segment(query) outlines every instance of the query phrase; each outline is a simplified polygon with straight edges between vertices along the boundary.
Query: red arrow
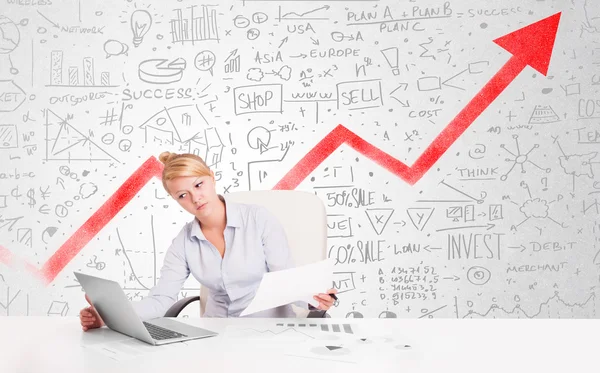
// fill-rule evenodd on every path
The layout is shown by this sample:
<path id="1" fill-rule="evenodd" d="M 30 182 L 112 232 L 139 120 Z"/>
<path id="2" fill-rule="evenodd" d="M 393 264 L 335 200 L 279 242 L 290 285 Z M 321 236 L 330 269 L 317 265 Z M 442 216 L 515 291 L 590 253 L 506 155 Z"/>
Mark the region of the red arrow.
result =
<path id="1" fill-rule="evenodd" d="M 40 270 L 28 263 L 24 263 L 27 269 L 38 276 L 48 284 L 52 282 L 54 279 L 64 268 L 98 232 L 112 220 L 121 209 L 154 177 L 161 178 L 163 166 L 156 158 L 150 157 L 147 161 L 142 164 L 115 192 L 78 230 L 73 233 L 65 243 L 51 256 Z M 14 266 L 16 261 L 11 252 L 7 249 L 0 245 L 0 262 Z"/>
<path id="2" fill-rule="evenodd" d="M 276 185 L 273 189 L 293 189 L 342 143 L 347 143 L 355 149 L 412 184 L 419 180 L 422 176 L 481 113 L 528 64 L 541 73 L 546 74 L 561 13 L 554 15 L 494 41 L 514 55 L 482 89 L 478 94 L 453 120 L 425 151 L 411 168 L 365 141 L 343 126 L 339 125 L 322 140 Z M 47 261 L 40 270 L 29 263 L 24 263 L 25 268 L 49 284 L 98 232 L 105 227 L 127 203 L 154 177 L 161 178 L 163 165 L 151 156 L 113 194 Z M 0 262 L 8 265 L 19 266 L 11 251 L 0 245 Z M 525 45 L 537 46 L 537 52 Z"/>
<path id="3" fill-rule="evenodd" d="M 546 76 L 561 14 L 560 12 L 499 38 L 493 41 L 513 55 L 507 62 L 441 132 L 415 162 L 411 167 L 407 165 L 364 140 L 340 124 L 324 138 L 310 151 L 275 185 L 273 189 L 294 189 L 321 163 L 344 142 L 413 186 L 427 172 L 458 138 L 519 74 L 528 65 Z"/>

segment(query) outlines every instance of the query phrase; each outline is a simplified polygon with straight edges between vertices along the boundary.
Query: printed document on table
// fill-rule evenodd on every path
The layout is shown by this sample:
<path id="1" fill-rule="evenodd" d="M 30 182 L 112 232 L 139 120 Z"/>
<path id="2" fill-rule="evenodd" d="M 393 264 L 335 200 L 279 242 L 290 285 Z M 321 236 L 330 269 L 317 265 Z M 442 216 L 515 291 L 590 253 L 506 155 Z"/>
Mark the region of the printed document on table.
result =
<path id="1" fill-rule="evenodd" d="M 265 273 L 255 296 L 249 306 L 242 312 L 240 316 L 245 316 L 253 313 L 272 308 L 299 301 L 304 301 L 314 306 L 318 306 L 318 302 L 313 299 L 313 296 L 319 293 L 324 293 L 331 288 L 333 281 L 333 270 L 334 262 L 331 258 L 319 262 L 289 269 Z"/>

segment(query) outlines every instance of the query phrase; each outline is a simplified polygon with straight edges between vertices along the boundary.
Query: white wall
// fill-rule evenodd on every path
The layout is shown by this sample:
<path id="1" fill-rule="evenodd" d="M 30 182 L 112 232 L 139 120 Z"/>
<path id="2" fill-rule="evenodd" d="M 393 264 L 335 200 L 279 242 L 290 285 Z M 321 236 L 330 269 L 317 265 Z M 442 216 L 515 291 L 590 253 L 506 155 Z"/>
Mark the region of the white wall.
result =
<path id="1" fill-rule="evenodd" d="M 0 9 L 0 267 L 0 315 L 74 315 L 86 304 L 72 271 L 81 271 L 119 281 L 131 299 L 140 299 L 155 282 L 166 247 L 189 217 L 166 195 L 159 180 L 148 176 L 131 183 L 132 202 L 114 194 L 146 160 L 164 151 L 194 151 L 206 158 L 218 175 L 219 192 L 273 188 L 282 180 L 296 179 L 298 185 L 283 183 L 283 187 L 316 192 L 328 207 L 330 256 L 338 259 L 335 285 L 340 289 L 340 305 L 329 313 L 336 317 L 525 317 L 596 318 L 600 227 L 598 216 L 600 119 L 599 76 L 600 6 L 592 1 L 239 1 L 212 2 L 162 1 L 3 0 Z M 511 55 L 492 40 L 562 11 L 547 77 L 527 65 L 523 70 L 498 73 Z M 414 180 L 394 168 L 398 160 L 411 167 L 449 123 L 468 126 L 458 138 L 432 152 L 437 160 L 430 169 L 414 167 Z M 497 98 L 482 89 L 497 73 L 509 80 Z M 198 285 L 190 278 L 181 296 L 196 294 Z M 348 140 L 336 149 L 314 148 L 324 138 L 327 145 Z M 304 176 L 295 166 L 307 154 L 308 173 Z M 148 31 L 136 41 L 131 22 Z M 530 41 L 525 50 L 542 53 L 541 43 Z M 475 120 L 464 119 L 484 108 Z M 45 268 L 38 277 L 31 268 Z M 391 157 L 372 151 L 374 146 Z"/>

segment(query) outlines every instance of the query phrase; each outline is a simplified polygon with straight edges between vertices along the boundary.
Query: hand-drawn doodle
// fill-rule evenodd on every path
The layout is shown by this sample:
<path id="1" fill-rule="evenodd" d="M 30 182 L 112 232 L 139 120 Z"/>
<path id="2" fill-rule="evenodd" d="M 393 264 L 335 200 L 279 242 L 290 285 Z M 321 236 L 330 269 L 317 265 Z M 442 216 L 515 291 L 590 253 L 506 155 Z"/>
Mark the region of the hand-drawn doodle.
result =
<path id="1" fill-rule="evenodd" d="M 129 46 L 117 40 L 109 39 L 104 43 L 103 48 L 106 54 L 107 59 L 112 56 L 116 56 L 123 55 L 128 56 Z"/>
<path id="2" fill-rule="evenodd" d="M 93 255 L 93 256 L 86 265 L 86 267 L 91 268 L 97 269 L 97 270 L 101 271 L 106 268 L 106 263 L 101 261 L 97 261 L 97 255 Z"/>
<path id="3" fill-rule="evenodd" d="M 14 81 L 10 80 L 0 80 L 0 112 L 10 112 L 14 111 L 19 108 L 26 98 L 26 94 Z"/>
<path id="4" fill-rule="evenodd" d="M 539 148 L 539 144 L 535 144 L 527 153 L 522 153 L 519 146 L 518 135 L 514 135 L 512 136 L 516 143 L 517 154 L 514 153 L 507 149 L 507 148 L 504 144 L 500 144 L 500 147 L 510 154 L 515 158 L 513 159 L 508 158 L 504 160 L 509 162 L 513 162 L 513 164 L 509 170 L 505 174 L 501 175 L 500 180 L 505 181 L 507 180 L 508 176 L 517 164 L 521 167 L 521 173 L 526 173 L 524 166 L 526 162 L 531 164 L 537 168 L 546 172 L 547 173 L 551 172 L 550 168 L 545 169 L 532 162 L 529 158 L 529 154 L 535 149 Z"/>
<path id="5" fill-rule="evenodd" d="M 253 149 L 259 150 L 261 154 L 269 150 L 269 146 L 271 139 L 271 132 L 264 127 L 260 126 L 254 128 L 248 132 L 247 139 L 248 145 Z"/>
<path id="6" fill-rule="evenodd" d="M 364 210 L 372 227 L 378 235 L 382 234 L 390 219 L 393 214 L 394 210 L 393 208 L 372 208 Z"/>
<path id="7" fill-rule="evenodd" d="M 200 109 L 197 105 L 181 105 L 162 109 L 147 120 L 139 127 L 145 130 L 145 139 L 146 143 L 152 142 L 162 144 L 164 143 L 172 145 L 176 142 L 189 145 L 190 141 L 197 141 L 206 138 L 204 132 L 209 126 L 208 122 Z M 219 138 L 218 143 L 210 144 L 206 144 L 210 147 L 222 147 L 222 143 Z"/>
<path id="8" fill-rule="evenodd" d="M 398 62 L 399 64 L 399 52 L 397 47 L 391 47 L 383 50 L 381 50 L 381 52 L 384 56 L 387 62 L 392 69 L 393 75 L 397 76 L 399 73 Z"/>
<path id="9" fill-rule="evenodd" d="M 556 14 L 493 41 L 513 54 L 513 55 L 482 89 L 436 138 L 410 167 L 392 157 L 365 141 L 340 124 L 322 140 L 291 170 L 275 185 L 275 189 L 293 189 L 329 155 L 343 143 L 347 142 L 358 151 L 363 153 L 409 183 L 414 184 L 421 178 L 480 114 L 517 76 L 528 64 L 541 73 L 546 74 L 561 13 Z M 541 47 L 534 50 L 527 47 L 531 42 Z M 529 40 L 526 44 L 521 43 L 522 40 Z M 349 106 L 353 105 L 353 101 L 349 101 Z M 549 34 L 550 38 L 545 37 Z"/>
<path id="10" fill-rule="evenodd" d="M 240 62 L 241 64 L 241 57 L 238 53 L 238 49 L 237 48 L 233 50 L 232 50 L 224 61 L 225 64 L 224 69 L 225 73 L 238 72 L 240 72 L 241 67 Z"/>
<path id="11" fill-rule="evenodd" d="M 528 123 L 531 124 L 543 124 L 554 123 L 560 121 L 560 119 L 553 109 L 549 106 L 536 105 L 532 113 Z"/>
<path id="12" fill-rule="evenodd" d="M 331 7 L 328 5 L 321 6 L 307 11 L 294 12 L 296 11 L 288 12 L 282 12 L 282 7 L 280 4 L 278 7 L 278 16 L 276 19 L 280 22 L 284 20 L 287 21 L 314 21 L 321 20 L 326 21 L 330 19 L 329 17 L 323 17 Z"/>
<path id="13" fill-rule="evenodd" d="M 162 165 L 155 157 L 150 157 L 147 161 L 142 164 L 108 199 L 77 231 L 73 233 L 61 247 L 57 249 L 54 253 L 45 263 L 41 269 L 28 264 L 27 269 L 35 275 L 41 278 L 48 284 L 52 282 L 64 268 L 79 252 L 107 223 L 111 221 L 114 217 L 126 204 L 130 202 L 141 189 L 154 177 L 160 178 L 162 174 Z M 15 260 L 10 250 L 0 245 L 0 262 L 10 266 Z"/>
<path id="14" fill-rule="evenodd" d="M 16 125 L 6 125 L 2 124 L 4 125 L 0 125 L 0 149 L 7 149 L 18 148 L 19 144 L 18 143 L 18 134 Z"/>
<path id="15" fill-rule="evenodd" d="M 69 310 L 68 302 L 60 301 L 52 301 L 47 312 L 47 316 L 63 316 L 63 317 L 67 315 Z"/>
<path id="16" fill-rule="evenodd" d="M 472 266 L 467 272 L 467 278 L 469 282 L 475 285 L 484 285 L 490 280 L 491 276 L 491 272 L 487 268 L 479 266 Z"/>
<path id="17" fill-rule="evenodd" d="M 133 35 L 133 39 L 132 41 L 135 47 L 138 47 L 142 42 L 144 37 L 147 33 L 151 27 L 152 23 L 152 17 L 148 11 L 142 9 L 138 9 L 131 13 L 130 26 Z"/>
<path id="18" fill-rule="evenodd" d="M 235 114 L 237 115 L 253 113 L 282 113 L 282 92 L 283 88 L 281 84 L 263 84 L 261 85 L 241 86 L 233 88 Z"/>
<path id="19" fill-rule="evenodd" d="M 50 61 L 50 84 L 45 85 L 48 87 L 75 87 L 98 88 L 116 87 L 116 85 L 111 85 L 111 79 L 110 72 L 104 71 L 100 73 L 100 80 L 98 81 L 95 76 L 94 63 L 95 59 L 92 57 L 84 57 L 82 60 L 82 71 L 81 75 L 78 66 L 69 66 L 68 71 L 68 81 L 65 81 L 63 63 L 63 50 L 55 50 L 51 52 Z"/>
<path id="20" fill-rule="evenodd" d="M 46 244 L 48 244 L 48 241 L 46 241 L 46 235 L 50 238 L 52 238 L 58 230 L 58 227 L 47 227 L 42 233 L 41 237 L 42 241 Z"/>
<path id="21" fill-rule="evenodd" d="M 138 68 L 138 75 L 141 80 L 147 83 L 158 84 L 169 84 L 177 82 L 181 80 L 183 76 L 183 72 L 186 68 L 186 61 L 182 58 L 178 58 L 174 60 L 162 59 L 152 59 L 141 62 Z"/>
<path id="22" fill-rule="evenodd" d="M 175 9 L 177 18 L 170 21 L 172 40 L 173 43 L 181 43 L 190 42 L 193 44 L 198 41 L 213 40 L 219 40 L 217 18 L 217 14 L 215 9 L 209 9 L 210 5 L 201 5 L 200 15 L 196 16 L 194 11 L 197 7 L 194 5 L 189 7 L 189 19 L 184 19 L 182 9 Z"/>
<path id="23" fill-rule="evenodd" d="M 15 75 L 19 73 L 18 69 L 14 67 L 10 54 L 12 52 L 19 46 L 20 40 L 20 32 L 18 26 L 12 20 L 5 16 L 0 15 L 0 55 L 5 55 L 9 63 L 5 65 L 11 66 L 9 70 L 11 74 Z M 19 25 L 25 26 L 27 22 L 20 21 Z"/>
<path id="24" fill-rule="evenodd" d="M 140 300 L 159 279 L 160 264 L 170 239 L 187 216 L 168 196 L 159 181 L 162 165 L 153 158 L 130 174 L 149 155 L 165 150 L 198 154 L 213 168 L 220 194 L 249 189 L 302 189 L 323 199 L 327 212 L 327 254 L 337 263 L 331 285 L 344 295 L 331 316 L 362 317 L 598 317 L 592 284 L 598 281 L 599 204 L 600 182 L 595 182 L 598 160 L 600 101 L 593 96 L 599 81 L 593 68 L 600 62 L 591 1 L 575 4 L 570 18 L 559 17 L 547 2 L 524 7 L 513 0 L 499 7 L 474 2 L 407 4 L 378 0 L 377 5 L 282 1 L 267 12 L 258 3 L 198 5 L 141 4 L 136 2 L 80 8 L 78 24 L 68 14 L 40 8 L 30 22 L 21 7 L 11 8 L 10 18 L 21 17 L 19 24 L 0 17 L 0 29 L 8 28 L 9 41 L 0 41 L 0 111 L 9 115 L 0 125 L 0 245 L 0 313 L 68 315 L 72 305 L 83 302 L 81 288 L 64 269 L 68 266 L 119 280 L 130 300 Z M 305 352 L 309 358 L 335 358 L 331 354 L 347 349 L 354 355 L 358 345 L 391 344 L 390 348 L 410 349 L 410 345 L 364 338 L 355 344 L 324 344 L 322 350 Z M 31 298 L 20 286 L 22 266 L 61 293 Z M 563 53 L 552 53 L 557 30 L 561 39 L 582 29 L 582 37 L 571 38 Z M 192 277 L 177 296 L 197 293 L 198 285 Z M 517 25 L 531 25 L 488 43 L 490 35 L 501 35 Z M 510 177 L 517 163 L 528 172 Z M 523 144 L 540 148 L 521 154 Z M 455 314 L 447 304 L 449 297 L 455 297 Z M 582 285 L 583 293 L 571 292 L 573 284 Z M 528 169 L 527 161 L 548 169 Z M 5 78 L 18 68 L 18 79 Z M 32 62 L 14 64 L 6 57 Z M 583 255 L 563 257 L 575 249 Z M 504 172 L 503 188 L 495 187 Z M 195 69 L 186 70 L 192 58 Z"/>
<path id="25" fill-rule="evenodd" d="M 203 71 L 209 71 L 212 77 L 213 73 L 213 67 L 215 63 L 216 59 L 215 55 L 212 51 L 206 50 L 198 53 L 194 60 L 194 65 L 198 70 Z"/>
<path id="26" fill-rule="evenodd" d="M 50 109 L 45 109 L 45 128 L 46 134 L 45 138 L 46 154 L 45 161 L 51 160 L 55 161 L 59 160 L 74 161 L 114 161 L 119 162 L 116 158 L 111 155 L 94 142 L 89 135 L 85 135 L 70 123 L 73 117 L 69 115 L 63 118 Z"/>

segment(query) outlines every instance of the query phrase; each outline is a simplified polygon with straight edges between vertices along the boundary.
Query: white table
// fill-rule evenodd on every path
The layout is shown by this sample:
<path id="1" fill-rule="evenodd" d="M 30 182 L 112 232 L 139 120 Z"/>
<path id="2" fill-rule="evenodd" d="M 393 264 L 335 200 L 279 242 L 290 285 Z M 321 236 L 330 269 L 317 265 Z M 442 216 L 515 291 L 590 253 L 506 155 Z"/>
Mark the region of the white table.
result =
<path id="1" fill-rule="evenodd" d="M 93 350 L 90 346 L 129 338 L 105 328 L 82 332 L 77 318 L 33 317 L 0 317 L 0 373 L 89 372 L 170 372 L 302 372 L 443 372 L 479 373 L 500 372 L 598 372 L 598 356 L 600 328 L 600 320 L 509 320 L 397 319 L 220 319 L 182 318 L 178 320 L 219 332 L 219 336 L 180 344 L 156 347 L 140 343 L 155 350 L 133 360 L 115 361 Z M 371 361 L 367 364 L 325 360 L 279 354 L 277 350 L 267 349 L 255 340 L 230 339 L 226 328 L 230 325 L 257 327 L 266 323 L 274 324 L 278 322 L 350 323 L 372 336 L 385 334 L 410 345 L 411 349 L 381 350 L 364 357 Z M 378 366 L 391 360 L 396 360 L 386 367 Z M 390 351 L 396 352 L 395 356 L 390 356 Z"/>

